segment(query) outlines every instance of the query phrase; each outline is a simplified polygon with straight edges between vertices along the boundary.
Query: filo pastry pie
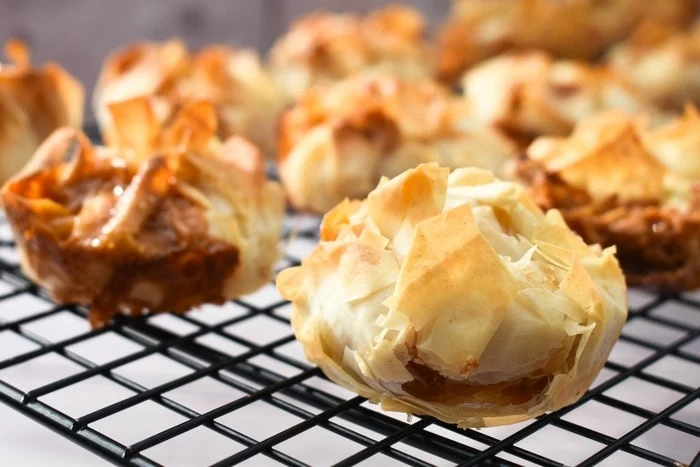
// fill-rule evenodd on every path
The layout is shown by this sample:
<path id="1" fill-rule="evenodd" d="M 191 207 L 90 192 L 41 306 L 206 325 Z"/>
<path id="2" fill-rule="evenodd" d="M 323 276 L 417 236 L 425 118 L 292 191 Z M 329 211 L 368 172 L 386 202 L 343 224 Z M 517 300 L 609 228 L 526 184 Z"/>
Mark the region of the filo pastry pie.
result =
<path id="1" fill-rule="evenodd" d="M 56 301 L 91 305 L 90 320 L 94 327 L 106 324 L 118 313 L 133 315 L 166 311 L 182 312 L 207 302 L 216 303 L 253 291 L 272 278 L 272 266 L 277 259 L 284 205 L 280 185 L 265 180 L 261 156 L 255 146 L 236 136 L 224 143 L 215 138 L 216 120 L 213 108 L 206 102 L 187 103 L 168 127 L 160 127 L 147 100 L 139 99 L 114 105 L 114 120 L 121 144 L 117 147 L 94 147 L 80 131 L 65 128 L 56 131 L 43 143 L 25 169 L 2 188 L 2 200 L 20 252 L 22 269 L 28 277 L 46 289 Z"/>
<path id="2" fill-rule="evenodd" d="M 55 63 L 49 63 L 39 67 L 32 67 L 30 60 L 30 52 L 24 44 L 18 41 L 8 41 L 5 46 L 5 52 L 11 63 L 0 63 L 0 183 L 4 182 L 20 170 L 32 156 L 43 140 L 59 127 L 66 126 L 78 128 L 82 125 L 84 101 L 84 91 L 82 85 L 64 69 Z"/>
<path id="3" fill-rule="evenodd" d="M 689 30 L 679 30 L 662 23 L 649 21 L 642 24 L 627 41 L 613 48 L 607 57 L 610 66 L 625 76 L 658 105 L 670 109 L 682 109 L 686 103 L 700 103 L 700 22 L 696 22 Z"/>
<path id="4" fill-rule="evenodd" d="M 629 0 L 454 0 L 451 16 L 438 33 L 437 60 L 438 73 L 444 79 L 450 81 L 457 79 L 463 71 L 484 59 L 510 50 L 539 49 L 547 51 L 558 57 L 591 60 L 596 58 L 610 45 L 625 38 L 639 22 L 645 19 L 653 19 L 677 28 L 690 22 L 697 8 L 695 0 L 671 0 L 651 1 Z"/>
<path id="5" fill-rule="evenodd" d="M 222 45 L 211 45 L 195 53 L 189 51 L 181 40 L 172 39 L 164 42 L 137 42 L 114 52 L 105 59 L 93 98 L 93 107 L 105 141 L 109 143 L 113 140 L 114 126 L 108 104 L 150 95 L 158 100 L 157 114 L 162 121 L 172 118 L 183 104 L 195 100 L 209 100 L 214 104 L 218 122 L 217 131 L 220 138 L 225 139 L 235 135 L 246 137 L 260 147 L 268 157 L 274 152 L 274 132 L 278 114 L 284 105 L 277 89 L 255 51 Z"/>
<path id="6" fill-rule="evenodd" d="M 659 127 L 652 127 L 643 119 L 630 117 L 618 112 L 606 112 L 582 121 L 569 138 L 540 138 L 528 150 L 529 160 L 523 162 L 518 172 L 529 185 L 536 200 L 543 208 L 558 208 L 569 225 L 588 242 L 617 246 L 619 258 L 630 284 L 654 286 L 666 291 L 690 290 L 700 287 L 700 117 L 694 108 L 689 108 L 683 117 Z"/>
<path id="7" fill-rule="evenodd" d="M 326 215 L 321 227 L 321 243 L 299 267 L 288 269 L 279 274 L 277 284 L 282 295 L 293 302 L 292 327 L 309 360 L 319 365 L 333 381 L 393 411 L 432 416 L 465 428 L 515 423 L 573 403 L 585 392 L 600 370 L 619 335 L 627 314 L 626 287 L 613 250 L 587 245 L 568 228 L 557 211 L 543 213 L 518 183 L 499 181 L 488 171 L 471 168 L 450 170 L 426 164 L 381 182 L 365 201 L 344 201 Z"/>
<path id="8" fill-rule="evenodd" d="M 299 99 L 309 87 L 327 85 L 361 72 L 368 73 L 382 73 L 409 78 L 427 78 L 433 76 L 434 70 L 432 49 L 427 41 L 425 20 L 419 10 L 401 5 L 390 5 L 364 15 L 345 13 L 315 12 L 295 22 L 287 33 L 278 40 L 271 50 L 269 58 L 275 80 L 290 100 Z"/>
<path id="9" fill-rule="evenodd" d="M 525 52 L 502 55 L 488 60 L 466 73 L 463 79 L 464 94 L 472 109 L 474 117 L 482 124 L 496 126 L 526 145 L 539 135 L 565 135 L 570 133 L 576 122 L 585 117 L 606 109 L 618 109 L 631 114 L 646 110 L 652 112 L 652 105 L 637 88 L 624 77 L 608 68 L 571 60 L 556 60 L 546 53 L 538 52 Z"/>
<path id="10" fill-rule="evenodd" d="M 448 167 L 478 166 L 500 173 L 517 152 L 515 145 L 497 131 L 476 124 L 465 101 L 449 93 L 446 89 L 432 81 L 410 81 L 388 76 L 357 76 L 327 88 L 310 90 L 294 108 L 284 114 L 281 120 L 279 138 L 279 172 L 291 202 L 296 208 L 319 212 L 325 212 L 347 197 L 362 198 L 374 188 L 382 176 L 394 176 L 421 163 L 436 162 Z"/>

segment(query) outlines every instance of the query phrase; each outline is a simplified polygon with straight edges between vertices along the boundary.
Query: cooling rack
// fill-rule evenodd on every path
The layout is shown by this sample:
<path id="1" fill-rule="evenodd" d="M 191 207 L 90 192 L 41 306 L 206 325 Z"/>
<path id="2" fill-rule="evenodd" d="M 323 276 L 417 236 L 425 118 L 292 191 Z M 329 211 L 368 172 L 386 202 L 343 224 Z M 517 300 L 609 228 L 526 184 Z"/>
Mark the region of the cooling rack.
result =
<path id="1" fill-rule="evenodd" d="M 690 464 L 700 449 L 700 294 L 657 296 L 636 289 L 630 292 L 630 316 L 621 338 L 591 390 L 576 405 L 513 426 L 463 431 L 428 417 L 411 417 L 381 412 L 377 407 L 329 382 L 318 369 L 308 364 L 289 327 L 290 306 L 278 294 L 272 282 L 256 293 L 220 306 L 207 306 L 182 316 L 167 314 L 129 320 L 123 319 L 95 332 L 89 331 L 84 307 L 53 304 L 45 293 L 22 276 L 8 224 L 0 217 L 0 401 L 115 465 L 188 465 L 188 454 L 197 453 L 196 461 L 208 465 L 395 465 L 583 465 L 657 465 L 676 466 Z M 299 263 L 317 244 L 318 218 L 289 212 L 285 220 L 284 255 L 276 270 Z"/>
<path id="2" fill-rule="evenodd" d="M 319 370 L 306 363 L 288 325 L 290 309 L 270 284 L 258 292 L 220 307 L 209 306 L 183 316 L 163 315 L 120 321 L 93 333 L 87 329 L 85 308 L 55 305 L 20 273 L 8 225 L 0 218 L 0 401 L 114 463 L 137 465 L 159 465 L 172 445 L 201 448 L 209 437 L 220 441 L 208 462 L 214 465 L 229 465 L 248 460 L 252 465 L 287 464 L 391 465 L 392 461 L 412 465 L 598 465 L 679 465 L 690 463 L 700 444 L 700 295 L 659 297 L 633 290 L 630 317 L 621 339 L 594 386 L 577 405 L 513 427 L 463 431 L 430 418 L 382 414 L 376 407 L 328 382 Z M 286 249 L 278 269 L 295 264 L 315 246 L 318 218 L 291 214 L 286 218 Z M 148 362 L 164 369 L 165 381 L 138 370 Z M 65 404 L 61 396 L 71 392 L 85 395 L 80 403 Z M 118 418 L 132 428 L 115 433 L 107 422 Z M 207 394 L 207 403 L 188 404 L 196 392 Z M 149 418 L 163 425 L 140 427 Z M 336 446 L 324 451 L 324 443 Z"/>

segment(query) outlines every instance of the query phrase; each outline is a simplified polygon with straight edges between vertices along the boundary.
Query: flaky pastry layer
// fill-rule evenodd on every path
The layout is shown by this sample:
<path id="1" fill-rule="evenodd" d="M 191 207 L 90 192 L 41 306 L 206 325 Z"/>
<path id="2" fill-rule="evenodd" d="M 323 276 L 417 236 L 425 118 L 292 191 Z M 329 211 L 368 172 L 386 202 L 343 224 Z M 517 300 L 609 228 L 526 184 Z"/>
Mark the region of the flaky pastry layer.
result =
<path id="1" fill-rule="evenodd" d="M 627 314 L 626 287 L 613 250 L 588 246 L 568 228 L 557 211 L 542 213 L 520 184 L 498 180 L 488 171 L 465 167 L 454 171 L 425 163 L 391 180 L 384 179 L 365 201 L 344 201 L 326 215 L 321 227 L 321 243 L 299 267 L 288 269 L 279 274 L 277 284 L 282 295 L 293 302 L 292 326 L 310 361 L 319 365 L 333 381 L 391 410 L 430 416 L 467 428 L 515 423 L 575 402 L 593 382 L 619 335 Z"/>
<path id="2" fill-rule="evenodd" d="M 119 111 L 113 114 L 121 138 L 119 147 L 94 147 L 80 131 L 66 128 L 55 131 L 41 146 L 25 168 L 2 188 L 2 201 L 19 249 L 23 271 L 61 303 L 80 303 L 91 307 L 90 320 L 95 328 L 107 324 L 117 313 L 136 315 L 166 311 L 183 312 L 207 302 L 217 303 L 253 291 L 272 278 L 272 267 L 277 258 L 284 204 L 280 186 L 265 180 L 260 152 L 247 141 L 235 137 L 224 144 L 215 138 L 216 120 L 213 108 L 203 101 L 185 105 L 174 121 L 163 129 L 145 99 L 119 103 Z"/>

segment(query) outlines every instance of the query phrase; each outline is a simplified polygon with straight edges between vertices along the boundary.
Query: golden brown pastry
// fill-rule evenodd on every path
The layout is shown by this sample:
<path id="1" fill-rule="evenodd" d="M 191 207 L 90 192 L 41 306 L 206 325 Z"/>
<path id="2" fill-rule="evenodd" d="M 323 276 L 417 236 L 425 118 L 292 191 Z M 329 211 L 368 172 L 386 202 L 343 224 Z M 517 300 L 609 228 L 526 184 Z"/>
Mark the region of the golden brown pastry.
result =
<path id="1" fill-rule="evenodd" d="M 113 138 L 114 126 L 108 108 L 108 104 L 138 97 L 153 96 L 158 98 L 158 115 L 161 122 L 172 118 L 183 104 L 195 100 L 209 100 L 214 104 L 217 116 L 219 138 L 226 139 L 235 135 L 244 136 L 262 148 L 266 155 L 271 156 L 274 151 L 274 136 L 276 120 L 284 105 L 276 87 L 254 51 L 221 45 L 209 46 L 196 53 L 190 53 L 183 42 L 173 39 L 161 43 L 149 42 L 139 42 L 117 51 L 106 58 L 93 98 L 93 106 L 105 141 L 110 145 Z"/>
<path id="2" fill-rule="evenodd" d="M 608 56 L 608 61 L 612 67 L 625 76 L 658 105 L 672 109 L 682 109 L 686 103 L 700 103 L 700 22 L 696 22 L 691 29 L 679 31 L 675 28 L 656 22 L 644 22 L 627 41 L 615 47 Z"/>
<path id="3" fill-rule="evenodd" d="M 407 78 L 423 78 L 432 77 L 434 70 L 431 50 L 425 38 L 426 27 L 424 18 L 418 10 L 406 6 L 391 5 L 363 16 L 347 13 L 316 12 L 305 17 L 293 24 L 289 32 L 277 41 L 270 53 L 270 62 L 276 82 L 291 100 L 297 100 L 312 86 L 330 84 L 358 73 L 386 73 Z"/>
<path id="4" fill-rule="evenodd" d="M 253 145 L 237 136 L 223 143 L 215 137 L 216 119 L 213 107 L 204 101 L 186 104 L 167 128 L 159 125 L 147 99 L 139 98 L 113 105 L 114 130 L 119 134 L 120 147 L 94 147 L 80 131 L 65 128 L 57 131 L 43 143 L 25 169 L 2 188 L 2 200 L 20 252 L 23 272 L 46 289 L 56 301 L 91 305 L 90 321 L 95 327 L 106 324 L 118 313 L 133 315 L 166 311 L 184 312 L 203 303 L 217 303 L 253 291 L 272 278 L 284 210 L 283 193 L 279 185 L 265 180 L 261 155 Z"/>
<path id="5" fill-rule="evenodd" d="M 555 208 L 560 209 L 568 224 L 588 242 L 617 246 L 620 260 L 630 284 L 654 286 L 666 291 L 688 290 L 700 287 L 700 117 L 694 108 L 689 108 L 683 118 L 653 129 L 645 121 L 614 112 L 603 113 L 582 121 L 569 138 L 540 138 L 528 150 L 529 159 L 520 168 L 520 174 L 529 185 L 536 200 L 544 209 Z"/>
<path id="6" fill-rule="evenodd" d="M 321 227 L 321 243 L 300 266 L 281 272 L 276 283 L 282 295 L 293 302 L 292 325 L 308 359 L 319 366 L 335 382 L 391 410 L 434 417 L 464 427 L 492 426 L 518 422 L 575 402 L 593 382 L 618 337 L 627 315 L 626 287 L 613 250 L 587 245 L 568 228 L 557 211 L 541 212 L 519 183 L 496 180 L 489 171 L 471 168 L 453 170 L 423 164 L 391 180 L 384 179 L 365 201 L 343 202 L 326 215 Z"/>
<path id="7" fill-rule="evenodd" d="M 486 58 L 514 49 L 542 49 L 562 58 L 594 59 L 612 44 L 624 38 L 643 19 L 650 18 L 668 23 L 677 27 L 689 23 L 697 9 L 697 3 L 693 0 L 672 0 L 650 1 L 628 0 L 454 0 L 451 17 L 442 28 L 438 37 L 437 59 L 439 76 L 450 83 L 469 67 Z"/>
<path id="8" fill-rule="evenodd" d="M 539 52 L 526 52 L 515 54 L 509 54 L 490 59 L 466 73 L 463 80 L 464 94 L 470 105 L 476 120 L 483 124 L 495 126 L 526 145 L 539 135 L 566 135 L 571 131 L 577 121 L 604 109 L 618 109 L 631 113 L 635 113 L 652 108 L 638 90 L 621 76 L 606 68 L 568 60 L 555 60 L 549 55 Z"/>
<path id="9" fill-rule="evenodd" d="M 475 125 L 465 101 L 452 95 L 444 88 L 432 81 L 409 81 L 387 76 L 358 76 L 326 88 L 317 88 L 308 92 L 296 107 L 284 114 L 280 122 L 279 147 L 279 172 L 291 202 L 297 208 L 324 213 L 345 198 L 363 198 L 374 188 L 382 176 L 394 176 L 421 163 L 436 162 L 449 167 L 475 166 L 501 172 L 505 164 L 516 155 L 516 147 L 496 131 Z"/>
<path id="10" fill-rule="evenodd" d="M 84 92 L 81 84 L 65 70 L 55 63 L 49 63 L 38 68 L 32 67 L 28 48 L 20 41 L 8 41 L 5 46 L 5 53 L 12 63 L 0 65 L 0 183 L 6 181 L 24 166 L 44 139 L 56 129 L 63 126 L 79 128 L 82 124 L 84 101 Z"/>

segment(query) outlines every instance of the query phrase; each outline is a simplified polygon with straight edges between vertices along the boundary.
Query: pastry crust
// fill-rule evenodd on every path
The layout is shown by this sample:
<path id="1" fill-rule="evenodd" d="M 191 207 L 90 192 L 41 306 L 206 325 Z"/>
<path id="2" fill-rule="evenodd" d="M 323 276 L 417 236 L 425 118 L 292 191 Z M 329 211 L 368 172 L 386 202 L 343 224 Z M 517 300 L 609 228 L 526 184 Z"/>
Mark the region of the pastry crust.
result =
<path id="1" fill-rule="evenodd" d="M 39 67 L 31 67 L 29 48 L 19 41 L 8 41 L 5 46 L 5 53 L 12 63 L 0 65 L 0 183 L 5 182 L 24 166 L 44 139 L 56 129 L 63 126 L 80 128 L 83 120 L 84 92 L 82 85 L 66 71 L 55 63 L 49 63 Z"/>
<path id="2" fill-rule="evenodd" d="M 612 49 L 607 58 L 610 66 L 626 77 L 659 106 L 673 110 L 680 110 L 687 102 L 700 104 L 700 22 L 696 22 L 690 29 L 680 31 L 666 24 L 652 21 L 647 21 L 640 25 L 628 40 Z"/>
<path id="3" fill-rule="evenodd" d="M 93 96 L 93 107 L 105 141 L 109 145 L 113 139 L 114 125 L 108 108 L 111 103 L 147 96 L 156 97 L 158 101 L 158 115 L 162 121 L 172 118 L 183 104 L 196 100 L 209 100 L 214 104 L 218 122 L 217 130 L 219 137 L 223 140 L 235 135 L 246 137 L 259 146 L 269 158 L 274 151 L 274 132 L 276 119 L 284 106 L 282 98 L 256 53 L 252 50 L 220 45 L 209 46 L 196 53 L 189 52 L 182 40 L 172 39 L 161 43 L 151 42 L 138 42 L 116 51 L 106 58 Z"/>
<path id="4" fill-rule="evenodd" d="M 322 242 L 300 266 L 281 272 L 276 283 L 282 295 L 293 302 L 292 326 L 309 359 L 337 383 L 391 410 L 434 417 L 464 427 L 480 427 L 516 423 L 575 402 L 593 382 L 617 339 L 627 315 L 626 287 L 613 250 L 587 246 L 568 228 L 557 211 L 541 212 L 519 183 L 499 181 L 488 171 L 468 167 L 452 171 L 425 163 L 391 180 L 384 179 L 365 201 L 344 201 L 326 216 L 321 227 Z"/>
<path id="5" fill-rule="evenodd" d="M 468 68 L 482 60 L 510 50 L 541 49 L 558 57 L 588 60 L 594 59 L 608 47 L 628 35 L 637 24 L 644 19 L 653 19 L 678 27 L 690 22 L 698 8 L 695 0 L 674 0 L 652 1 L 623 0 L 454 0 L 451 16 L 438 34 L 437 63 L 439 77 L 452 83 Z"/>
<path id="6" fill-rule="evenodd" d="M 107 323 L 118 313 L 134 315 L 167 311 L 184 312 L 203 303 L 218 303 L 254 290 L 272 278 L 284 210 L 283 194 L 279 185 L 265 180 L 261 156 L 256 147 L 237 136 L 222 144 L 215 136 L 216 120 L 212 105 L 203 101 L 186 104 L 170 124 L 162 128 L 146 98 L 113 104 L 113 118 L 120 143 L 115 147 L 94 147 L 80 131 L 63 127 L 45 141 L 25 168 L 2 188 L 2 200 L 20 252 L 22 269 L 29 278 L 47 289 L 56 302 L 91 305 L 90 321 L 96 328 Z"/>
<path id="7" fill-rule="evenodd" d="M 387 76 L 359 76 L 323 89 L 318 88 L 307 93 L 297 106 L 282 116 L 279 135 L 279 172 L 291 202 L 297 208 L 324 213 L 345 198 L 363 198 L 374 188 L 382 176 L 394 176 L 421 163 L 436 162 L 449 167 L 475 166 L 501 172 L 507 162 L 514 158 L 517 148 L 497 131 L 477 126 L 471 117 L 468 106 L 464 100 L 454 97 L 444 88 L 432 81 L 409 81 Z"/>
<path id="8" fill-rule="evenodd" d="M 607 109 L 619 109 L 632 114 L 651 109 L 650 104 L 638 90 L 622 76 L 607 68 L 569 60 L 557 60 L 542 52 L 525 52 L 500 56 L 486 61 L 465 74 L 463 80 L 464 94 L 472 109 L 475 118 L 482 124 L 495 126 L 526 145 L 539 135 L 565 135 L 571 132 L 576 122 L 599 111 Z"/>
<path id="9" fill-rule="evenodd" d="M 429 78 L 434 72 L 432 50 L 425 38 L 426 32 L 425 20 L 420 12 L 416 9 L 401 5 L 390 5 L 363 16 L 347 13 L 315 12 L 295 22 L 287 34 L 280 38 L 270 51 L 270 61 L 275 80 L 291 101 L 296 101 L 310 88 L 317 85 L 328 85 L 358 73 L 386 73 L 407 78 Z"/>
<path id="10" fill-rule="evenodd" d="M 652 286 L 668 292 L 700 288 L 700 161 L 695 155 L 700 151 L 700 117 L 694 108 L 689 108 L 684 117 L 657 128 L 650 128 L 647 122 L 615 112 L 604 113 L 582 121 L 570 138 L 540 138 L 528 150 L 529 160 L 523 161 L 519 168 L 519 175 L 530 187 L 532 194 L 542 208 L 558 208 L 569 225 L 588 242 L 616 246 L 629 284 Z"/>

